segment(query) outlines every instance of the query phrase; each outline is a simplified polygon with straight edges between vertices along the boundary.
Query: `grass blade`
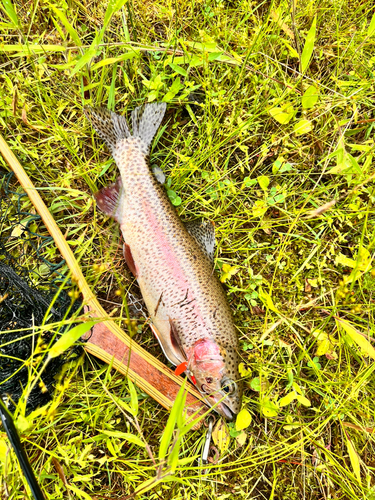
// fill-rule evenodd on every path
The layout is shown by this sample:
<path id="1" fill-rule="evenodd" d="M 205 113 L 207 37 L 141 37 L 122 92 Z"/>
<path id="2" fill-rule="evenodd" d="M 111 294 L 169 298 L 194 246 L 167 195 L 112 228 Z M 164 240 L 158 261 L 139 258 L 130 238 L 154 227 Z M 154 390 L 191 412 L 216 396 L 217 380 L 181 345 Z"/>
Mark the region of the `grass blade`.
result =
<path id="1" fill-rule="evenodd" d="M 7 30 L 9 30 L 14 28 L 14 25 L 12 23 L 8 23 L 0 22 L 0 29 Z"/>
<path id="2" fill-rule="evenodd" d="M 179 391 L 173 406 L 164 431 L 162 437 L 159 449 L 159 459 L 162 460 L 164 459 L 167 453 L 172 437 L 178 417 L 184 409 L 185 394 L 185 390 L 186 380 L 185 380 Z"/>
<path id="3" fill-rule="evenodd" d="M 84 66 L 100 53 L 102 49 L 99 46 L 102 40 L 104 33 L 105 28 L 103 27 L 97 34 L 94 39 L 91 45 L 81 58 L 78 61 L 72 71 L 71 76 L 72 77 Z"/>
<path id="4" fill-rule="evenodd" d="M 87 321 L 89 322 L 82 323 L 65 332 L 51 348 L 49 351 L 48 357 L 51 359 L 59 356 L 68 349 L 83 335 L 94 326 L 95 322 L 93 321 Z"/>
<path id="5" fill-rule="evenodd" d="M 51 4 L 50 3 L 50 7 L 54 12 L 69 34 L 71 38 L 77 46 L 81 46 L 83 44 L 82 43 L 77 32 L 69 22 L 64 13 L 53 5 Z"/>
<path id="6" fill-rule="evenodd" d="M 108 109 L 114 111 L 115 107 L 116 84 L 117 68 L 117 64 L 116 62 L 113 66 L 112 71 L 112 79 L 109 91 L 108 100 Z"/>
<path id="7" fill-rule="evenodd" d="M 134 385 L 130 378 L 128 378 L 128 383 L 130 392 L 131 400 L 131 409 L 132 409 L 131 413 L 136 417 L 138 414 L 138 396 Z"/>
<path id="8" fill-rule="evenodd" d="M 335 317 L 338 324 L 345 332 L 360 348 L 364 353 L 373 359 L 375 359 L 375 350 L 367 339 L 348 321 Z"/>
<path id="9" fill-rule="evenodd" d="M 360 467 L 360 463 L 358 455 L 349 437 L 347 435 L 347 448 L 350 460 L 354 473 L 357 478 L 359 482 L 361 482 Z"/>
<path id="10" fill-rule="evenodd" d="M 142 483 L 135 489 L 134 494 L 139 495 L 137 494 L 143 493 L 141 494 L 145 493 L 161 483 L 166 482 L 177 482 L 186 485 L 189 483 L 187 481 L 177 476 L 172 475 L 168 475 L 170 476 L 160 478 L 154 477 L 147 480 Z"/>
<path id="11" fill-rule="evenodd" d="M 104 17 L 104 27 L 106 27 L 110 21 L 113 14 L 119 10 L 124 6 L 127 1 L 128 0 L 110 0 Z"/>
<path id="12" fill-rule="evenodd" d="M 140 56 L 140 52 L 136 50 L 131 51 L 133 52 L 128 52 L 117 57 L 107 58 L 104 59 L 96 63 L 91 66 L 91 70 L 94 71 L 104 66 L 116 64 L 117 63 L 125 60 L 129 60 Z"/>
<path id="13" fill-rule="evenodd" d="M 123 440 L 125 440 L 131 443 L 144 448 L 145 447 L 145 443 L 137 436 L 133 434 L 119 431 L 115 431 L 103 430 L 103 434 L 104 434 L 110 437 L 117 438 Z"/>
<path id="14" fill-rule="evenodd" d="M 317 17 L 315 16 L 311 27 L 306 37 L 305 45 L 304 46 L 301 57 L 301 73 L 305 73 L 306 69 L 308 68 L 313 51 L 315 42 L 316 32 L 316 27 Z"/>
<path id="15" fill-rule="evenodd" d="M 370 37 L 374 34 L 375 30 L 375 13 L 374 13 L 370 22 L 370 24 L 368 28 L 368 31 L 367 36 Z"/>
<path id="16" fill-rule="evenodd" d="M 4 52 L 11 53 L 16 52 L 15 56 L 29 56 L 35 54 L 42 54 L 46 52 L 66 52 L 66 48 L 60 45 L 53 45 L 49 44 L 43 45 L 35 45 L 29 44 L 31 45 L 17 44 L 12 45 L 0 45 L 0 53 Z"/>
<path id="17" fill-rule="evenodd" d="M 19 20 L 12 3 L 10 0 L 2 0 L 2 5 L 3 3 L 2 9 L 7 15 L 8 17 L 12 22 L 14 26 L 18 28 L 20 27 Z"/>

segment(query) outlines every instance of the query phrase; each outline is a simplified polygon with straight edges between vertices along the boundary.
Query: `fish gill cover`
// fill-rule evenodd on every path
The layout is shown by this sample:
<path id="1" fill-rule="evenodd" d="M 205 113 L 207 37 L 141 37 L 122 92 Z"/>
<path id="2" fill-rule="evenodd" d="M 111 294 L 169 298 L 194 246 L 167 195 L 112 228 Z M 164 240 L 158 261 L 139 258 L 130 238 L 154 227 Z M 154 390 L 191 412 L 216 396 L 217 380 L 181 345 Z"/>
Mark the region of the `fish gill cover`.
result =
<path id="1" fill-rule="evenodd" d="M 13 174 L 0 170 L 0 394 L 7 394 L 12 402 L 11 406 L 17 404 L 30 380 L 30 373 L 36 373 L 41 366 L 41 353 L 63 333 L 63 328 L 56 327 L 62 320 L 70 318 L 80 307 L 80 300 L 73 301 L 61 287 L 69 284 L 63 273 L 64 261 L 53 255 L 50 261 L 48 257 L 54 244 L 53 240 L 48 234 L 39 215 L 35 213 L 27 195 L 18 187 Z M 26 409 L 28 413 L 45 404 L 51 399 L 58 375 L 64 364 L 80 355 L 81 347 L 75 347 L 63 355 L 50 360 L 48 367 L 41 375 L 41 379 L 28 395 Z M 43 323 L 55 325 L 49 329 L 45 325 L 42 330 L 38 329 Z"/>

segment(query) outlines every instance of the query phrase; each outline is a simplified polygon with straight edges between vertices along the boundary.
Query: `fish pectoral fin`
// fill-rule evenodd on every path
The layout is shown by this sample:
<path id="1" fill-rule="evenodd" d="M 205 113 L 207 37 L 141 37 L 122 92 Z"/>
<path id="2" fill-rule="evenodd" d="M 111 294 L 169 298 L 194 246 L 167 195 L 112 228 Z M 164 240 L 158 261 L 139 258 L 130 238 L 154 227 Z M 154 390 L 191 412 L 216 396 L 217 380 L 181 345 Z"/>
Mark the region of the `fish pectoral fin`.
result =
<path id="1" fill-rule="evenodd" d="M 170 341 L 169 343 L 169 339 L 164 338 L 155 325 L 151 323 L 150 326 L 162 349 L 166 357 L 173 365 L 177 366 L 186 360 L 182 355 L 180 350 L 175 351 L 174 347 Z"/>
<path id="2" fill-rule="evenodd" d="M 122 182 L 119 176 L 115 182 L 103 188 L 94 195 L 98 206 L 102 212 L 111 217 L 117 220 L 116 213 L 118 208 L 120 204 L 121 197 L 123 196 L 124 191 L 122 186 Z"/>
<path id="3" fill-rule="evenodd" d="M 177 329 L 171 318 L 169 318 L 170 328 L 170 337 L 171 343 L 175 352 L 177 353 L 179 358 L 185 361 L 187 360 L 187 357 L 181 344 L 177 330 Z"/>
<path id="4" fill-rule="evenodd" d="M 211 221 L 207 221 L 203 219 L 196 219 L 196 220 L 185 222 L 185 227 L 189 233 L 196 241 L 203 251 L 208 257 L 212 263 L 214 262 L 215 242 L 215 232 L 214 225 Z"/>

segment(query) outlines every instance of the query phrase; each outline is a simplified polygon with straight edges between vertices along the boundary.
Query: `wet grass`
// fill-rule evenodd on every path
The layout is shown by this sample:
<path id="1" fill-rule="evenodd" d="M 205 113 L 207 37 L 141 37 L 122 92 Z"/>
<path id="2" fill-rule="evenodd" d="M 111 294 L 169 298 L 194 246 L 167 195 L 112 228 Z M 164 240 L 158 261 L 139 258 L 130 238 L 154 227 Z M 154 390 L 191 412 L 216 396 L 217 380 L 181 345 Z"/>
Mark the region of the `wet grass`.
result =
<path id="1" fill-rule="evenodd" d="M 244 404 L 253 418 L 242 432 L 231 425 L 223 432 L 230 437 L 217 442 L 221 457 L 202 476 L 194 461 L 178 468 L 182 483 L 164 482 L 139 498 L 190 499 L 267 498 L 340 499 L 375 498 L 373 337 L 375 273 L 371 266 L 374 249 L 374 118 L 375 24 L 372 2 L 284 2 L 216 1 L 136 2 L 132 0 L 110 16 L 106 2 L 16 3 L 14 12 L 6 1 L 0 19 L 0 125 L 3 135 L 38 188 L 78 258 L 83 271 L 109 313 L 121 316 L 127 290 L 137 291 L 123 261 L 119 231 L 115 224 L 97 211 L 91 195 L 119 175 L 111 157 L 82 114 L 84 104 L 99 104 L 123 113 L 144 102 L 164 99 L 169 106 L 149 160 L 165 171 L 169 196 L 183 218 L 205 217 L 215 222 L 217 241 L 216 264 L 229 297 L 239 331 L 243 376 L 247 378 Z M 61 387 L 62 400 L 51 420 L 42 414 L 23 430 L 23 438 L 48 498 L 123 498 L 156 474 L 153 463 L 145 449 L 104 431 L 136 432 L 106 392 L 130 400 L 129 389 L 122 377 L 86 357 L 67 386 Z M 155 456 L 169 415 L 148 397 L 139 393 L 139 424 Z M 14 458 L 2 468 L 3 493 L 10 498 L 22 498 L 25 486 Z M 203 430 L 191 432 L 182 444 L 181 457 L 193 457 L 202 446 Z M 141 319 L 136 339 L 158 356 L 161 351 Z M 48 246 L 48 259 L 59 259 L 58 250 Z"/>

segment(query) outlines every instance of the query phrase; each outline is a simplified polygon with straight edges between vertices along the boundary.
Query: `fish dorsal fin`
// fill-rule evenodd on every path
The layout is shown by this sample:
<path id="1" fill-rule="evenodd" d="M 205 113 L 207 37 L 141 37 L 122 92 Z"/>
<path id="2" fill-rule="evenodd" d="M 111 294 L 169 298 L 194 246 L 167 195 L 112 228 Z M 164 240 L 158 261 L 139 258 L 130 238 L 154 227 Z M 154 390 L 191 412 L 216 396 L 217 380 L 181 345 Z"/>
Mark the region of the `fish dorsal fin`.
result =
<path id="1" fill-rule="evenodd" d="M 115 182 L 103 188 L 94 195 L 98 206 L 102 212 L 111 217 L 117 220 L 117 210 L 120 204 L 121 196 L 123 195 L 123 191 L 122 182 L 119 176 Z"/>
<path id="2" fill-rule="evenodd" d="M 211 221 L 207 221 L 203 219 L 197 219 L 195 220 L 186 222 L 185 226 L 190 235 L 195 239 L 203 251 L 209 258 L 212 263 L 214 262 L 215 242 L 215 232 L 214 225 Z"/>

